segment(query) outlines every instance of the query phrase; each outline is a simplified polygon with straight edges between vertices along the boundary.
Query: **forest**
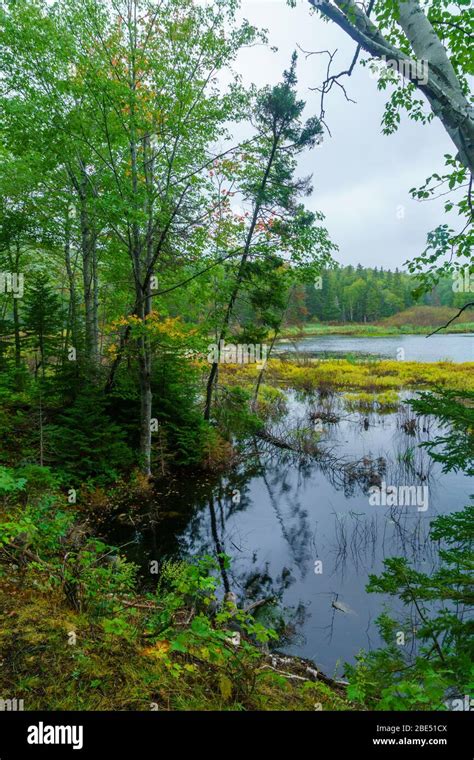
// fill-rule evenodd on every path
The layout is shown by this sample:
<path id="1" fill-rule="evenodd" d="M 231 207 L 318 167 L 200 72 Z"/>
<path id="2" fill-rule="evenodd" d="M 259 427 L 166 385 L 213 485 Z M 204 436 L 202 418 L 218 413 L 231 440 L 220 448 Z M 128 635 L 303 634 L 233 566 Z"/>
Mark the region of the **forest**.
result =
<path id="1" fill-rule="evenodd" d="M 399 271 L 382 270 L 349 265 L 321 271 L 321 288 L 309 284 L 295 291 L 291 309 L 288 318 L 322 322 L 351 323 L 368 323 L 377 322 L 401 313 L 415 306 L 452 307 L 456 310 L 469 302 L 470 292 L 460 288 L 457 293 L 453 288 L 452 279 L 444 278 L 434 287 L 417 298 L 414 294 L 418 285 L 417 278 Z M 443 323 L 443 315 L 432 311 L 430 322 Z"/>
<path id="2" fill-rule="evenodd" d="M 472 704 L 474 403 L 472 174 L 474 167 L 474 119 L 468 78 L 473 75 L 472 13 L 466 0 L 401 0 L 277 2 L 283 17 L 337 32 L 350 50 L 350 69 L 337 73 L 331 52 L 318 87 L 302 87 L 299 76 L 312 55 L 293 43 L 264 86 L 246 82 L 241 62 L 256 51 L 272 51 L 272 31 L 247 19 L 253 5 L 232 0 L 0 0 L 0 710 L 167 711 L 456 711 Z M 413 122 L 423 141 L 435 122 L 452 151 L 441 153 L 430 177 L 413 167 L 418 186 L 405 188 L 413 202 L 438 202 L 437 227 L 422 230 L 426 246 L 402 264 L 381 258 L 378 266 L 338 244 L 338 227 L 323 211 L 306 163 L 333 138 L 327 125 L 336 93 L 349 108 L 352 69 L 359 68 L 383 105 L 382 122 L 371 125 L 387 139 Z M 345 167 L 333 167 L 336 182 L 344 187 Z M 419 61 L 428 63 L 428 75 L 419 79 Z"/>

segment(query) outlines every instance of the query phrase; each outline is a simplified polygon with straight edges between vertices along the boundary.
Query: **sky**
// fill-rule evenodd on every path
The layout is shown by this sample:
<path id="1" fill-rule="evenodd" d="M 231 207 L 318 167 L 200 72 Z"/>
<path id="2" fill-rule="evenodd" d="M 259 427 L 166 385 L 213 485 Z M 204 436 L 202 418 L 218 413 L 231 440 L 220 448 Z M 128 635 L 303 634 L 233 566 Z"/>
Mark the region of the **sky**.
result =
<path id="1" fill-rule="evenodd" d="M 304 201 L 310 209 L 322 211 L 326 217 L 325 223 L 332 239 L 340 248 L 335 258 L 342 264 L 358 264 L 394 269 L 424 251 L 427 232 L 445 222 L 442 199 L 421 203 L 410 198 L 409 189 L 422 184 L 434 172 L 443 170 L 444 153 L 454 153 L 455 149 L 438 119 L 425 126 L 409 120 L 404 112 L 397 133 L 388 137 L 381 133 L 381 121 L 388 91 L 377 91 L 377 82 L 367 69 L 357 64 L 351 77 L 344 80 L 348 95 L 357 103 L 347 102 L 339 88 L 334 88 L 325 101 L 326 119 L 333 136 L 325 135 L 322 145 L 305 153 L 300 162 L 300 175 L 313 174 L 314 193 Z M 332 22 L 327 23 L 312 11 L 307 0 L 299 0 L 296 8 L 290 8 L 284 0 L 242 0 L 240 15 L 259 28 L 268 29 L 269 45 L 251 47 L 240 52 L 235 67 L 246 85 L 254 82 L 258 86 L 277 83 L 288 66 L 292 52 L 299 47 L 306 51 L 325 50 L 338 51 L 332 71 L 336 73 L 349 66 L 356 44 Z M 310 89 L 322 84 L 328 56 L 306 56 L 300 51 L 297 72 L 299 96 L 307 102 L 305 115 L 319 115 L 320 94 Z"/>

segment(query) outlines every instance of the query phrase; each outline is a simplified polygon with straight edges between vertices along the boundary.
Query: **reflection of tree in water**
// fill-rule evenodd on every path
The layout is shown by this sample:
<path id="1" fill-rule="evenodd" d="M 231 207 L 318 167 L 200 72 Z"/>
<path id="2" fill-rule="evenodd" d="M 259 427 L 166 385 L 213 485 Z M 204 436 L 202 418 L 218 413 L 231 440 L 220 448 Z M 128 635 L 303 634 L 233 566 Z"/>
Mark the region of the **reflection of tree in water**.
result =
<path id="1" fill-rule="evenodd" d="M 432 489 L 434 485 L 433 474 L 436 470 L 437 464 L 429 455 L 428 451 L 419 445 L 428 439 L 427 436 L 408 437 L 403 431 L 397 430 L 393 437 L 393 443 L 386 479 L 392 485 L 428 485 Z"/>
<path id="2" fill-rule="evenodd" d="M 288 546 L 293 566 L 298 568 L 303 579 L 311 565 L 309 561 L 314 554 L 313 539 L 306 508 L 302 507 L 300 493 L 309 479 L 314 477 L 315 468 L 321 472 L 337 490 L 342 490 L 347 498 L 358 492 L 367 495 L 370 486 L 381 483 L 382 478 L 392 485 L 431 485 L 433 468 L 426 451 L 417 448 L 408 456 L 404 455 L 404 436 L 401 430 L 395 432 L 395 457 L 370 455 L 354 462 L 345 461 L 330 452 L 318 462 L 290 450 L 281 450 L 267 443 L 255 445 L 254 454 L 255 469 L 262 479 L 283 538 Z M 433 548 L 428 536 L 429 522 L 413 508 L 384 508 L 384 513 L 366 514 L 353 510 L 348 513 L 334 514 L 334 564 L 332 573 L 343 579 L 348 569 L 366 573 L 383 557 L 396 554 L 409 557 L 416 563 L 433 559 Z M 257 596 L 280 595 L 288 584 L 283 575 L 274 582 L 270 577 L 267 564 L 257 570 L 258 558 L 255 553 L 248 568 L 248 557 L 240 557 L 239 566 L 247 563 L 245 571 L 232 570 L 233 581 L 245 596 L 252 598 Z M 226 530 L 227 519 L 238 511 L 247 509 L 249 502 L 247 489 L 242 484 L 247 474 L 240 473 L 241 502 L 235 506 L 227 499 L 225 507 L 221 497 L 217 497 L 222 535 L 232 547 L 228 553 L 235 554 L 234 550 L 243 551 Z M 224 544 L 213 526 L 215 551 L 222 551 Z M 215 526 L 216 520 L 211 517 L 211 525 Z"/>
<path id="3" fill-rule="evenodd" d="M 242 605 L 262 599 L 273 600 L 275 604 L 264 607 L 259 614 L 267 618 L 268 623 L 276 626 L 281 635 L 279 645 L 282 641 L 295 643 L 296 630 L 303 624 L 308 610 L 302 601 L 295 607 L 284 607 L 282 602 L 285 591 L 296 581 L 290 569 L 284 566 L 276 576 L 272 576 L 269 563 L 261 563 L 256 552 L 249 555 L 241 545 L 238 537 L 228 525 L 228 520 L 237 512 L 245 510 L 250 504 L 245 474 L 241 472 L 221 482 L 207 498 L 207 503 L 194 514 L 189 524 L 186 533 L 187 552 L 197 556 L 207 554 L 217 557 L 224 591 L 234 591 Z M 308 532 L 307 520 L 301 532 L 298 528 L 287 533 L 288 545 L 298 547 L 298 535 L 302 536 L 302 547 L 306 539 L 304 531 Z M 233 556 L 231 567 L 227 569 L 221 555 Z M 275 484 L 274 474 L 269 476 L 267 471 L 266 477 L 270 488 Z M 231 500 L 237 489 L 240 493 L 240 504 Z M 291 492 L 288 480 L 279 493 Z M 300 516 L 296 508 L 295 515 L 305 521 L 307 513 L 303 512 Z M 296 556 L 295 565 L 304 559 Z M 253 472 L 248 479 L 254 476 Z"/>
<path id="4" fill-rule="evenodd" d="M 260 621 L 276 629 L 279 635 L 277 646 L 303 644 L 305 639 L 299 632 L 310 615 L 306 604 L 300 600 L 296 606 L 288 606 L 284 604 L 284 593 L 295 582 L 295 578 L 289 568 L 283 567 L 280 573 L 272 578 L 268 561 L 259 567 L 256 555 L 253 554 L 253 570 L 240 572 L 232 572 L 234 586 L 240 590 L 242 599 L 253 601 L 268 599 L 271 603 L 260 608 L 257 616 Z"/>
<path id="5" fill-rule="evenodd" d="M 340 455 L 336 442 L 330 442 L 330 437 L 321 441 L 316 438 L 314 432 L 303 420 L 287 420 L 273 426 L 271 430 L 263 430 L 259 432 L 260 450 L 268 456 L 274 455 L 275 451 L 279 449 L 284 452 L 294 471 L 299 473 L 305 470 L 310 474 L 317 470 L 321 472 L 329 483 L 338 491 L 342 490 L 346 498 L 354 496 L 357 491 L 367 492 L 370 486 L 379 485 L 385 472 L 386 462 L 384 457 L 366 456 L 356 459 Z"/>
<path id="6" fill-rule="evenodd" d="M 297 438 L 292 437 L 289 417 L 271 430 L 276 440 L 256 438 L 247 443 L 242 466 L 224 477 L 210 475 L 178 485 L 174 503 L 180 515 L 171 528 L 168 543 L 164 546 L 164 524 L 158 524 L 150 543 L 155 556 L 230 555 L 233 563 L 229 569 L 219 562 L 224 590 L 235 592 L 242 606 L 255 601 L 272 598 L 283 608 L 289 589 L 295 606 L 283 611 L 287 625 L 284 631 L 285 642 L 295 644 L 295 631 L 306 623 L 311 594 L 298 601 L 299 594 L 294 599 L 294 588 L 311 572 L 314 558 L 324 559 L 326 578 L 334 578 L 334 590 L 321 592 L 326 595 L 317 615 L 318 628 L 327 632 L 327 641 L 344 621 L 345 613 L 333 606 L 345 577 L 378 571 L 383 557 L 406 556 L 416 565 L 427 562 L 435 566 L 435 552 L 427 534 L 433 511 L 436 467 L 426 451 L 418 446 L 433 433 L 429 419 L 412 423 L 412 418 L 403 413 L 384 416 L 352 414 L 344 417 L 339 424 L 325 424 L 325 437 L 317 449 L 306 446 L 304 425 L 299 426 Z M 369 488 L 382 482 L 396 486 L 429 486 L 429 512 L 418 512 L 416 506 L 400 507 L 370 506 L 368 496 Z M 268 527 L 272 534 L 265 542 L 266 550 L 285 544 L 286 550 L 277 568 L 274 560 L 265 561 L 258 543 L 259 533 L 250 535 L 252 520 L 261 511 L 268 520 L 269 508 L 275 517 Z M 331 505 L 331 490 L 323 484 L 324 501 L 314 510 L 307 507 L 309 490 L 317 492 L 319 476 L 345 499 L 356 498 L 354 505 L 344 504 L 341 511 Z M 313 414 L 337 415 L 340 410 L 334 400 L 325 399 L 323 404 L 311 406 Z M 258 613 L 271 616 L 265 621 L 274 626 L 274 607 L 265 604 Z M 381 442 L 388 450 L 378 447 L 376 431 L 384 430 Z M 321 523 L 315 521 L 320 506 L 325 517 Z M 356 449 L 347 446 L 347 437 L 353 438 Z M 309 414 L 301 404 L 297 414 Z M 325 523 L 332 509 L 333 520 Z M 355 450 L 360 458 L 350 459 Z M 174 505 L 167 501 L 167 509 Z"/>
<path id="7" fill-rule="evenodd" d="M 292 557 L 303 578 L 306 574 L 310 555 L 311 530 L 306 508 L 302 507 L 298 493 L 303 483 L 310 476 L 310 469 L 298 469 L 298 476 L 295 483 L 294 475 L 295 471 L 292 458 L 281 452 L 265 458 L 265 467 L 262 463 L 262 479 L 267 490 L 270 503 L 280 527 L 281 533 L 287 544 Z"/>
<path id="8" fill-rule="evenodd" d="M 393 435 L 393 449 L 389 452 L 379 452 L 375 455 L 369 453 L 362 458 L 352 461 L 337 454 L 340 425 L 326 424 L 324 444 L 312 452 L 294 450 L 290 427 L 301 429 L 301 420 L 294 416 L 273 427 L 272 434 L 263 446 L 264 450 L 275 449 L 280 443 L 285 450 L 285 456 L 294 477 L 295 469 L 298 475 L 296 491 L 301 477 L 314 476 L 315 469 L 319 470 L 336 490 L 343 492 L 346 498 L 354 497 L 358 493 L 368 497 L 370 487 L 385 484 L 395 486 L 427 486 L 432 500 L 435 486 L 433 476 L 436 466 L 426 450 L 418 445 L 432 435 L 433 423 L 428 417 L 414 423 L 403 408 L 400 413 L 383 416 L 375 413 L 345 415 L 344 420 L 366 430 L 371 426 L 388 428 Z M 396 554 L 408 557 L 417 564 L 434 559 L 433 548 L 428 536 L 430 520 L 418 511 L 416 505 L 405 507 L 370 507 L 367 500 L 367 507 L 384 511 L 373 514 L 353 511 L 335 514 L 334 536 L 335 549 L 334 574 L 344 576 L 348 569 L 366 572 L 377 564 L 378 559 Z M 306 412 L 310 418 L 325 416 L 330 419 L 342 415 L 341 401 L 333 396 L 320 400 L 313 395 L 308 400 Z M 285 537 L 290 545 L 290 536 L 279 511 L 278 498 L 272 500 Z M 282 473 L 282 456 L 277 473 Z M 306 471 L 300 464 L 306 463 Z"/>

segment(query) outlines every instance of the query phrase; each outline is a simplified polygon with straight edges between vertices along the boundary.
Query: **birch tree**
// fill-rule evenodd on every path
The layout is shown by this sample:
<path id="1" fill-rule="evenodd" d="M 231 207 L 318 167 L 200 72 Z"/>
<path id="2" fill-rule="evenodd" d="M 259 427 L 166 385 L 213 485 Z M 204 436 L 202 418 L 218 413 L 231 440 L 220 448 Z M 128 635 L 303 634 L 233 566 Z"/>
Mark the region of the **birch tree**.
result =
<path id="1" fill-rule="evenodd" d="M 329 56 L 328 73 L 319 90 L 321 94 L 321 118 L 324 118 L 325 96 L 337 86 L 349 100 L 343 82 L 344 77 L 351 75 L 361 53 L 368 53 L 370 58 L 360 62 L 372 69 L 375 62 L 384 62 L 378 73 L 378 89 L 392 88 L 382 119 L 383 134 L 391 134 L 398 128 L 403 110 L 415 121 L 427 123 L 437 116 L 455 148 L 455 155 L 445 154 L 445 170 L 434 172 L 421 186 L 410 190 L 412 197 L 421 202 L 443 196 L 445 212 L 456 211 L 460 222 L 452 226 L 444 222 L 428 233 L 426 248 L 420 255 L 406 263 L 410 272 L 421 276 L 421 284 L 416 291 L 417 296 L 429 291 L 444 277 L 454 278 L 474 270 L 472 253 L 474 242 L 472 191 L 474 163 L 474 109 L 468 80 L 474 71 L 472 51 L 472 11 L 467 0 L 370 0 L 366 3 L 357 3 L 353 0 L 309 0 L 309 4 L 326 19 L 338 25 L 357 45 L 350 66 L 336 73 L 330 71 L 335 54 L 324 50 Z"/>
<path id="2" fill-rule="evenodd" d="M 429 102 L 433 115 L 439 118 L 456 148 L 459 160 L 470 172 L 474 172 L 474 110 L 469 93 L 467 75 L 472 72 L 472 57 L 469 52 L 472 41 L 472 18 L 464 6 L 469 5 L 462 0 L 452 3 L 441 0 L 429 3 L 418 0 L 402 0 L 370 2 L 368 6 L 349 0 L 309 0 L 310 5 L 328 19 L 335 23 L 357 43 L 357 54 L 361 49 L 376 59 L 385 59 L 413 85 L 399 99 L 398 108 L 403 105 L 414 118 L 420 118 L 419 104 L 416 100 L 415 91 L 420 91 Z M 421 69 L 420 63 L 426 63 L 426 69 Z M 392 99 L 392 107 L 396 107 L 396 100 Z"/>

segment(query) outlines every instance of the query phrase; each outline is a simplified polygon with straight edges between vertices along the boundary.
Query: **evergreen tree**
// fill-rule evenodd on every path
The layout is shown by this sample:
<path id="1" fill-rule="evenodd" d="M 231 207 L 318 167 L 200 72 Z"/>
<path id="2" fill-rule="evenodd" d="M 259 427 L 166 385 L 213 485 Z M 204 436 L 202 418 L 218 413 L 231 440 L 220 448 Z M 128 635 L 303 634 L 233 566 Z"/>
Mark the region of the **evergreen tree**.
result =
<path id="1" fill-rule="evenodd" d="M 29 335 L 31 346 L 35 354 L 35 378 L 40 370 L 43 377 L 45 376 L 46 368 L 49 358 L 57 354 L 62 342 L 61 331 L 63 323 L 63 310 L 60 298 L 54 290 L 47 275 L 43 273 L 38 273 L 33 284 L 29 287 L 24 317 L 24 326 Z"/>

